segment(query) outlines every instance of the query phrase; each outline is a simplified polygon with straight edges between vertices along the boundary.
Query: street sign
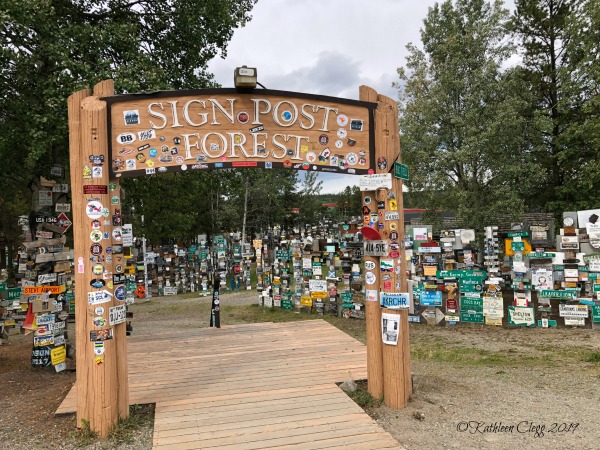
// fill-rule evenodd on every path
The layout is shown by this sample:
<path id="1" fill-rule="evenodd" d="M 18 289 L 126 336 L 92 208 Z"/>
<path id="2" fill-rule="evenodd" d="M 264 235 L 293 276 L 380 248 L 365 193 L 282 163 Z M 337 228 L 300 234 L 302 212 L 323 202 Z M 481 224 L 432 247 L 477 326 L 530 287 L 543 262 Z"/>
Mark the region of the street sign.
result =
<path id="1" fill-rule="evenodd" d="M 399 179 L 408 180 L 409 178 L 409 169 L 407 165 L 401 163 L 395 162 L 394 165 L 394 177 Z"/>

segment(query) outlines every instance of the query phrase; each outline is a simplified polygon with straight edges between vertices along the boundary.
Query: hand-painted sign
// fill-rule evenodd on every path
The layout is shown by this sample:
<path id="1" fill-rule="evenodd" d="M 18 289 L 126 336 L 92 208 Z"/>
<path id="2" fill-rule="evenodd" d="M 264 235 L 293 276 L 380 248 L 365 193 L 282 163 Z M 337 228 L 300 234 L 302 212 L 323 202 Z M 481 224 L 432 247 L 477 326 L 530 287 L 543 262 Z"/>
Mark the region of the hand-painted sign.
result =
<path id="1" fill-rule="evenodd" d="M 519 326 L 527 326 L 534 327 L 536 323 L 535 318 L 534 307 L 521 307 L 509 306 L 508 309 L 509 324 Z"/>
<path id="2" fill-rule="evenodd" d="M 372 121 L 375 104 L 352 100 L 268 90 L 244 94 L 233 89 L 208 89 L 193 91 L 127 95 L 106 98 L 111 122 L 109 133 L 111 168 L 113 176 L 135 176 L 147 174 L 147 167 L 153 173 L 215 168 L 260 167 L 366 174 L 374 171 L 374 137 Z M 137 111 L 136 120 L 132 121 L 126 113 Z"/>

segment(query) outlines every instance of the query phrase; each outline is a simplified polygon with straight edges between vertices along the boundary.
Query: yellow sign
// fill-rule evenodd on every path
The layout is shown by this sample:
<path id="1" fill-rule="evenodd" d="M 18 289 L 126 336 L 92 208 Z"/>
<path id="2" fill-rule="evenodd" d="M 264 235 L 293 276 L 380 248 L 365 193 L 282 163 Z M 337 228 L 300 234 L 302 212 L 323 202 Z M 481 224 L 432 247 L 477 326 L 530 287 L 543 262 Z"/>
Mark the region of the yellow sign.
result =
<path id="1" fill-rule="evenodd" d="M 63 284 L 58 286 L 23 286 L 23 295 L 31 295 L 47 293 L 54 294 L 58 294 L 62 293 L 66 291 L 66 285 Z"/>
<path id="2" fill-rule="evenodd" d="M 313 302 L 311 297 L 306 296 L 302 296 L 301 299 L 301 305 L 311 307 Z"/>
<path id="3" fill-rule="evenodd" d="M 391 211 L 395 211 L 399 208 L 397 206 L 397 201 L 393 199 L 390 199 L 389 202 L 389 207 Z"/>
<path id="4" fill-rule="evenodd" d="M 485 320 L 486 325 L 501 326 L 502 326 L 502 318 L 497 318 L 487 317 L 486 315 Z"/>
<path id="5" fill-rule="evenodd" d="M 329 297 L 327 292 L 320 292 L 316 291 L 310 293 L 311 297 L 314 298 L 321 299 Z"/>
<path id="6" fill-rule="evenodd" d="M 513 238 L 505 238 L 505 254 L 509 256 L 514 256 L 515 252 L 513 251 L 511 247 L 511 243 L 513 242 Z M 525 239 L 521 239 L 524 244 L 524 249 L 522 252 L 523 256 L 528 254 L 532 252 L 532 248 L 530 243 Z"/>
<path id="7" fill-rule="evenodd" d="M 66 361 L 66 349 L 64 345 L 51 349 L 50 353 L 52 365 L 57 365 Z"/>
<path id="8" fill-rule="evenodd" d="M 249 93 L 243 93 L 232 89 L 204 90 L 114 96 L 106 99 L 109 110 L 111 127 L 109 133 L 111 172 L 112 176 L 135 176 L 165 172 L 252 167 L 280 168 L 360 174 L 367 174 L 375 168 L 374 143 L 372 120 L 376 103 L 279 91 L 275 93 L 259 90 Z M 148 160 L 154 161 L 154 166 L 147 170 Z M 360 154 L 361 149 L 368 149 L 365 157 Z"/>
<path id="9" fill-rule="evenodd" d="M 262 247 L 262 240 L 258 239 L 257 240 L 253 240 L 253 248 L 257 249 L 261 249 Z"/>

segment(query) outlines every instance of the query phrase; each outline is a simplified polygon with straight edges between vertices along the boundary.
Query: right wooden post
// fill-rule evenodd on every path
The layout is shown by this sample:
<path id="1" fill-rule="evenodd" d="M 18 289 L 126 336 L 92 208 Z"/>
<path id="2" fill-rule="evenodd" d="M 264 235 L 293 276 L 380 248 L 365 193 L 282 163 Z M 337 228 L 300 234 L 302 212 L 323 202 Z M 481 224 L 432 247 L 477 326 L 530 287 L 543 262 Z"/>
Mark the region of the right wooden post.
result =
<path id="1" fill-rule="evenodd" d="M 369 383 L 369 393 L 375 397 L 380 397 L 378 386 L 383 385 L 384 404 L 393 408 L 405 408 L 412 391 L 408 313 L 408 309 L 394 310 L 383 309 L 378 305 L 368 303 L 365 309 L 367 332 L 367 371 Z M 399 270 L 386 274 L 389 278 L 385 280 L 377 266 L 380 292 L 407 292 L 406 269 L 404 242 L 403 192 L 401 179 L 392 176 L 392 189 L 387 194 L 387 198 L 376 198 L 382 226 L 378 227 L 382 237 L 392 243 L 397 243 L 399 256 L 391 252 L 388 259 L 392 259 Z M 376 173 L 380 174 L 393 172 L 394 162 L 401 162 L 397 103 L 393 99 L 379 94 L 372 88 L 365 86 L 360 86 L 360 100 L 378 103 L 374 119 Z M 397 345 L 383 344 L 381 324 L 381 312 L 400 315 L 398 339 Z M 388 219 L 394 211 L 398 211 L 398 219 Z M 374 390 L 370 389 L 373 382 Z"/>

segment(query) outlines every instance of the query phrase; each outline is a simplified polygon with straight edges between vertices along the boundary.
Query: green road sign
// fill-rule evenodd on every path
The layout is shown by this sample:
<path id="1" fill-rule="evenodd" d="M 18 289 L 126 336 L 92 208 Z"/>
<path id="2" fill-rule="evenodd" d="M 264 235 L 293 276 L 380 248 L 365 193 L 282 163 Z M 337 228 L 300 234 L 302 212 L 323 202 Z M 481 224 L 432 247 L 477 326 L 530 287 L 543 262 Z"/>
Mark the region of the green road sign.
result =
<path id="1" fill-rule="evenodd" d="M 483 313 L 474 313 L 464 312 L 462 310 L 460 314 L 461 322 L 468 323 L 484 323 L 484 317 Z"/>
<path id="2" fill-rule="evenodd" d="M 408 180 L 409 178 L 409 169 L 407 165 L 401 163 L 395 162 L 394 165 L 394 177 L 399 179 Z"/>
<path id="3" fill-rule="evenodd" d="M 508 238 L 519 237 L 528 237 L 529 233 L 526 231 L 522 231 L 518 232 L 509 232 L 507 235 Z"/>

